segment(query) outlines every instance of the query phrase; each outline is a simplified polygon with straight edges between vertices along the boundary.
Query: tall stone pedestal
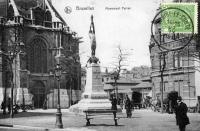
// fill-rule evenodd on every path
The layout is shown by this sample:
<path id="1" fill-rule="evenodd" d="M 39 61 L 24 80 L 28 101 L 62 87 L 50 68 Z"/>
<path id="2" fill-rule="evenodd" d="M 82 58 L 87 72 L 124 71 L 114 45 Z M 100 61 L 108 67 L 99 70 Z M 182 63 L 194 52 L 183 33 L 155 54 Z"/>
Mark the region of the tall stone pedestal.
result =
<path id="1" fill-rule="evenodd" d="M 87 72 L 86 83 L 85 90 L 80 101 L 75 105 L 71 106 L 69 110 L 76 113 L 81 114 L 85 111 L 94 109 L 95 110 L 111 110 L 111 102 L 108 98 L 108 96 L 104 90 L 103 87 L 101 74 L 100 69 L 100 67 L 98 63 L 88 63 Z"/>

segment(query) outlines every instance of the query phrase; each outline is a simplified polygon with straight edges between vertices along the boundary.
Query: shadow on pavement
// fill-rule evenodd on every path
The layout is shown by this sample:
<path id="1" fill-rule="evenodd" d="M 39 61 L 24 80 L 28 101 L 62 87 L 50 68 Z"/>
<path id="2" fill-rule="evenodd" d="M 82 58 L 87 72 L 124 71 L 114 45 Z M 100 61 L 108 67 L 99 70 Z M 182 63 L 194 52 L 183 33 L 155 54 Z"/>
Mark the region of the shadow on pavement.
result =
<path id="1" fill-rule="evenodd" d="M 13 118 L 29 117 L 38 116 L 44 116 L 55 115 L 55 113 L 46 113 L 32 112 L 20 112 L 16 114 L 15 113 Z M 0 119 L 5 119 L 10 118 L 10 115 L 9 114 L 3 115 L 5 114 L 0 114 Z"/>
<path id="2" fill-rule="evenodd" d="M 125 116 L 121 117 L 118 118 L 122 119 L 121 118 L 125 119 L 129 119 L 138 118 L 142 118 L 139 116 L 133 116 L 130 118 L 128 118 Z"/>
<path id="3" fill-rule="evenodd" d="M 98 126 L 113 126 L 114 127 L 123 126 L 125 125 L 118 125 L 116 126 L 112 124 L 113 125 L 109 124 L 90 124 L 90 126 L 83 126 L 85 127 Z"/>

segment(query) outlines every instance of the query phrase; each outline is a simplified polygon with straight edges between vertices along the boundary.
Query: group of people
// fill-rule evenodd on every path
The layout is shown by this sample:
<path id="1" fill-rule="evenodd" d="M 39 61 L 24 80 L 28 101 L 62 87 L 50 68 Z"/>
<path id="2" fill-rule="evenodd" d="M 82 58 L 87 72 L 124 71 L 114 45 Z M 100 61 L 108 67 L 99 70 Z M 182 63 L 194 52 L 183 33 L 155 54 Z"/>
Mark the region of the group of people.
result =
<path id="1" fill-rule="evenodd" d="M 10 114 L 11 110 L 11 98 L 8 98 L 7 102 L 3 101 L 2 100 L 1 107 L 2 110 L 7 108 L 8 110 L 8 114 Z"/>
<path id="2" fill-rule="evenodd" d="M 127 118 L 131 118 L 132 116 L 132 110 L 133 108 L 132 103 L 129 97 L 127 96 L 129 95 L 126 95 L 125 102 L 125 108 L 126 110 Z M 111 109 L 113 110 L 117 110 L 117 100 L 115 96 L 115 95 L 111 97 L 111 102 L 112 106 Z M 114 117 L 116 117 L 116 112 L 114 112 Z"/>
<path id="3" fill-rule="evenodd" d="M 175 107 L 175 111 L 176 123 L 179 127 L 179 130 L 181 131 L 185 131 L 186 127 L 186 125 L 190 124 L 189 117 L 188 119 L 187 113 L 188 109 L 187 105 L 183 102 L 182 103 L 182 98 L 180 95 L 177 99 L 177 103 Z M 133 107 L 130 99 L 128 96 L 129 95 L 126 95 L 125 102 L 125 108 L 126 110 L 127 118 L 131 118 L 132 116 L 132 111 Z M 117 100 L 115 96 L 115 95 L 112 97 L 111 98 L 112 110 L 116 110 L 113 113 L 115 118 L 116 118 L 117 106 Z"/>

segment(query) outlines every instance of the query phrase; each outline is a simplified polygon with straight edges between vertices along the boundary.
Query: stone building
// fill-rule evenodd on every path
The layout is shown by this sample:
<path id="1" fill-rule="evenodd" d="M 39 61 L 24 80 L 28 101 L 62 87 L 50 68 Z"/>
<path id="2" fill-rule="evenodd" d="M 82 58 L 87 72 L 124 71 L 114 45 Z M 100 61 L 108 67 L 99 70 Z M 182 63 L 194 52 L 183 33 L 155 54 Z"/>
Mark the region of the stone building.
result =
<path id="1" fill-rule="evenodd" d="M 196 106 L 198 102 L 198 98 L 200 95 L 200 83 L 199 60 L 199 40 L 196 38 L 200 37 L 196 34 L 194 38 L 193 38 L 188 46 L 181 50 L 172 51 L 165 53 L 161 50 L 159 48 L 157 44 L 155 44 L 155 41 L 151 38 L 149 47 L 151 63 L 152 73 L 151 71 L 152 85 L 152 94 L 154 99 L 159 98 L 157 99 L 161 99 L 161 91 L 162 83 L 163 85 L 163 95 L 164 99 L 166 98 L 168 93 L 172 91 L 176 91 L 181 96 L 182 96 L 184 102 L 190 107 L 194 107 Z M 161 18 L 159 17 L 154 21 L 153 25 L 154 23 L 155 39 L 160 40 L 161 44 L 165 44 L 165 47 L 172 48 L 174 48 L 184 44 L 189 39 L 182 40 L 181 42 L 181 38 L 185 37 L 185 35 L 183 34 L 162 34 L 161 36 L 160 30 L 160 26 Z M 161 73 L 163 68 L 164 62 L 165 59 L 165 66 L 163 72 L 163 83 L 161 81 Z M 165 55 L 162 54 L 164 53 Z"/>
<path id="2" fill-rule="evenodd" d="M 14 104 L 18 103 L 23 104 L 23 98 L 25 98 L 25 104 L 32 104 L 37 108 L 41 108 L 46 104 L 48 108 L 55 108 L 57 105 L 57 91 L 58 83 L 55 76 L 56 56 L 60 48 L 63 55 L 60 59 L 62 68 L 60 96 L 61 102 L 61 107 L 65 108 L 69 106 L 71 101 L 76 101 L 80 99 L 81 87 L 81 67 L 79 55 L 79 47 L 80 39 L 75 32 L 72 32 L 63 19 L 55 9 L 50 0 L 1 0 L 0 5 L 0 42 L 1 50 L 4 54 L 1 53 L 0 60 L 0 64 L 1 68 L 0 73 L 0 103 L 6 98 L 11 97 L 12 86 L 13 88 L 14 100 Z M 10 64 L 7 54 L 13 52 L 17 52 L 12 63 Z M 23 50 L 19 52 L 19 46 L 16 45 L 21 45 L 20 49 Z M 13 79 L 11 78 L 13 73 Z"/>
<path id="3" fill-rule="evenodd" d="M 107 72 L 103 72 L 101 73 L 102 77 L 102 80 L 104 88 L 104 92 L 105 90 L 110 97 L 111 95 L 116 93 L 116 91 L 117 89 L 118 97 L 122 99 L 122 98 L 124 99 L 127 94 L 128 94 L 131 99 L 132 95 L 132 88 L 135 88 L 133 87 L 137 85 L 141 82 L 138 80 L 132 79 L 121 76 L 119 78 L 116 82 L 115 84 L 115 82 L 114 77 L 112 71 L 111 73 Z M 116 84 L 116 86 L 114 85 Z"/>

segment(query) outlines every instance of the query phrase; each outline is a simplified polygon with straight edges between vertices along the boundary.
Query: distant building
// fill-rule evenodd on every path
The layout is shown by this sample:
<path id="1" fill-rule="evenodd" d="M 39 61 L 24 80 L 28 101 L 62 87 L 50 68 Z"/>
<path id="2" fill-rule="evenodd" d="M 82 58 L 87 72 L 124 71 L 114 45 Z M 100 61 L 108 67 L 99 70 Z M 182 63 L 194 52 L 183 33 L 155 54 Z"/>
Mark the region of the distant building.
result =
<path id="1" fill-rule="evenodd" d="M 139 79 L 137 80 L 141 82 L 140 83 L 136 85 L 132 88 L 130 89 L 134 92 L 138 92 L 141 93 L 142 99 L 145 99 L 147 96 L 152 97 L 152 87 L 151 78 L 149 77 L 145 77 L 147 78 Z"/>
<path id="2" fill-rule="evenodd" d="M 2 102 L 6 95 L 6 99 L 10 96 L 10 92 L 12 85 L 12 80 L 14 83 L 14 104 L 18 103 L 22 104 L 23 97 L 25 97 L 25 103 L 28 104 L 34 103 L 35 108 L 42 108 L 46 102 L 48 108 L 55 108 L 57 105 L 57 89 L 58 85 L 54 75 L 56 61 L 55 57 L 57 53 L 56 51 L 59 47 L 63 47 L 62 53 L 64 56 L 61 62 L 62 69 L 60 97 L 61 103 L 61 107 L 65 108 L 69 106 L 70 99 L 70 95 L 73 101 L 80 99 L 81 87 L 81 65 L 79 59 L 79 45 L 80 41 L 75 32 L 72 32 L 63 19 L 55 9 L 50 0 L 2 0 L 0 3 L 0 39 L 1 51 L 8 52 L 18 43 L 24 44 L 23 50 L 25 55 L 18 54 L 14 60 L 13 65 L 13 71 L 9 68 L 9 64 L 5 55 L 0 55 L 0 102 Z M 12 72 L 14 72 L 14 80 L 11 79 Z"/>
<path id="3" fill-rule="evenodd" d="M 129 76 L 130 73 L 128 73 L 128 75 L 123 74 L 123 76 L 118 79 L 120 80 L 117 80 L 116 87 L 115 85 L 115 82 L 112 73 L 102 73 L 102 80 L 104 84 L 104 89 L 108 94 L 109 95 L 114 94 L 116 92 L 116 88 L 114 88 L 117 87 L 118 93 L 119 98 L 124 99 L 127 94 L 130 98 L 134 97 L 131 95 L 136 92 L 138 94 L 140 94 L 138 99 L 142 100 L 141 101 L 148 96 L 152 97 L 152 93 L 151 95 L 152 90 L 152 86 L 150 77 L 148 77 L 141 79 L 133 79 L 122 77 L 125 76 Z"/>
<path id="4" fill-rule="evenodd" d="M 134 86 L 140 83 L 138 82 L 140 81 L 131 80 L 124 78 L 120 77 L 119 80 L 118 79 L 116 85 L 118 92 L 119 96 L 124 97 L 125 97 L 125 96 L 127 93 L 130 97 L 132 93 L 132 90 L 131 90 L 133 87 Z M 111 76 L 108 80 L 107 77 L 104 81 L 104 89 L 107 93 L 108 91 L 108 94 L 112 94 L 116 93 L 115 86 L 115 82 L 113 78 Z"/>

